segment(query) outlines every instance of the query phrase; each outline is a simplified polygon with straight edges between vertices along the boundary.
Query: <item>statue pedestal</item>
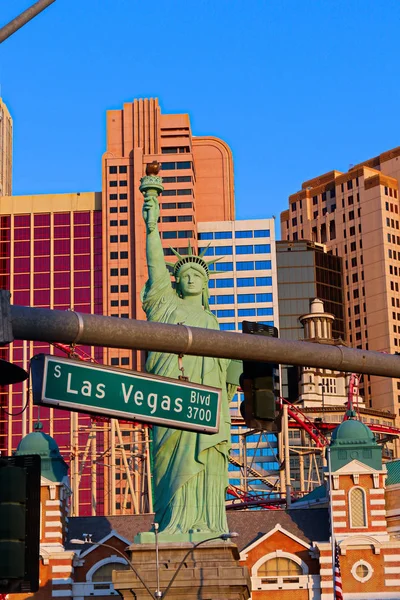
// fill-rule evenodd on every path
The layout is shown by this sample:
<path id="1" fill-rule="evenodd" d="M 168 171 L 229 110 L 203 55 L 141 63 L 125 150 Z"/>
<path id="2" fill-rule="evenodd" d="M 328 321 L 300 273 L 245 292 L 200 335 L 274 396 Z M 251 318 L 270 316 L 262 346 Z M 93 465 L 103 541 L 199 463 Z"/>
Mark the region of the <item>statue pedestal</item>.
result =
<path id="1" fill-rule="evenodd" d="M 237 547 L 232 542 L 216 541 L 206 543 L 196 548 L 188 555 L 170 589 L 166 592 L 167 587 L 189 549 L 193 548 L 193 544 L 187 543 L 159 543 L 159 567 L 160 589 L 163 595 L 159 597 L 171 600 L 246 600 L 250 597 L 251 585 L 247 569 L 238 564 L 239 556 Z M 157 579 L 155 546 L 151 544 L 134 544 L 129 548 L 130 554 L 130 560 L 154 596 L 157 587 Z M 150 594 L 131 570 L 113 572 L 113 580 L 114 588 L 123 596 L 124 600 L 149 600 Z"/>

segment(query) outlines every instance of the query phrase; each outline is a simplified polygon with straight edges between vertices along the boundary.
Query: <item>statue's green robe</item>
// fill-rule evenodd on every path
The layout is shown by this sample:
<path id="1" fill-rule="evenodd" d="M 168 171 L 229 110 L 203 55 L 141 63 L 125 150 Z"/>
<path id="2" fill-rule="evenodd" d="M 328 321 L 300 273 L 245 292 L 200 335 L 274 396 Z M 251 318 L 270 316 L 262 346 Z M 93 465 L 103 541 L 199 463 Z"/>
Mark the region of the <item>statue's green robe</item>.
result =
<path id="1" fill-rule="evenodd" d="M 226 373 L 229 360 L 206 357 L 183 356 L 184 372 L 191 382 L 218 388 L 222 390 L 220 422 L 219 432 L 211 435 L 201 433 L 182 431 L 157 426 L 153 428 L 153 474 L 156 521 L 160 524 L 160 531 L 171 533 L 186 533 L 193 530 L 220 533 L 228 531 L 225 507 L 225 496 L 228 483 L 228 457 L 230 445 L 230 419 L 226 386 Z M 183 323 L 190 326 L 212 329 L 219 329 L 218 323 L 213 314 L 200 307 L 195 307 L 178 296 L 172 287 L 167 268 L 156 282 L 148 281 L 142 293 L 143 308 L 147 316 L 147 320 L 171 324 Z M 151 351 L 146 364 L 146 372 L 177 379 L 181 373 L 178 367 L 178 359 L 177 355 Z"/>

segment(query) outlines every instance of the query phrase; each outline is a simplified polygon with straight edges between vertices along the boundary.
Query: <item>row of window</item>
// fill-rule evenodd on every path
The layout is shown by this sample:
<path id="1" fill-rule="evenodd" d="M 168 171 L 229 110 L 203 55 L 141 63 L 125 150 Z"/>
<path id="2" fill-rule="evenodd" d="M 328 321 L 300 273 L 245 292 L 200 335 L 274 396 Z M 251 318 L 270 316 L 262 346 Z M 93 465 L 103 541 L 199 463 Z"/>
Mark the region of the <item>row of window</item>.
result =
<path id="1" fill-rule="evenodd" d="M 358 283 L 359 279 L 358 277 L 358 273 L 353 273 L 352 276 L 352 283 Z M 364 281 L 364 271 L 361 271 L 361 280 Z M 349 285 L 349 277 L 347 274 L 346 279 L 346 284 Z"/>
<path id="2" fill-rule="evenodd" d="M 177 222 L 193 222 L 193 215 L 183 215 L 178 217 L 174 216 L 170 216 L 162 217 L 161 221 L 164 223 Z"/>
<path id="3" fill-rule="evenodd" d="M 117 174 L 117 172 L 122 173 L 127 173 L 127 166 L 123 165 L 120 165 L 119 168 L 116 166 L 110 166 L 109 169 L 109 173 L 112 174 Z"/>
<path id="4" fill-rule="evenodd" d="M 129 300 L 111 300 L 110 304 L 112 308 L 113 307 L 117 307 L 119 306 L 124 307 L 128 307 L 129 305 Z"/>
<path id="5" fill-rule="evenodd" d="M 162 203 L 161 208 L 165 210 L 174 209 L 189 209 L 193 208 L 193 203 L 191 202 L 183 202 L 179 203 Z"/>
<path id="6" fill-rule="evenodd" d="M 224 331 L 234 331 L 239 330 L 237 331 L 242 331 L 242 323 L 238 323 L 237 325 L 233 322 L 225 322 L 219 324 L 221 330 Z M 263 321 L 263 324 L 273 326 L 275 322 L 271 321 Z"/>
<path id="7" fill-rule="evenodd" d="M 129 357 L 121 357 L 121 359 L 118 357 L 112 357 L 110 363 L 113 366 L 117 366 L 121 364 L 121 365 L 125 366 L 129 365 L 130 359 L 129 361 Z M 118 568 L 122 567 L 120 566 L 122 565 L 118 565 Z"/>
<path id="8" fill-rule="evenodd" d="M 110 259 L 113 260 L 118 259 L 118 255 L 121 259 L 128 259 L 128 252 L 126 251 L 121 251 L 120 253 L 116 252 L 110 252 Z"/>
<path id="9" fill-rule="evenodd" d="M 387 211 L 394 212 L 397 214 L 398 214 L 398 206 L 393 204 L 394 203 L 385 202 L 385 207 Z M 397 194 L 397 192 L 395 193 Z M 397 195 L 395 196 L 397 197 Z"/>
<path id="10" fill-rule="evenodd" d="M 128 276 L 128 268 L 121 268 L 118 272 L 118 268 L 111 268 L 110 271 L 110 276 L 119 276 L 117 275 L 124 276 Z"/>
<path id="11" fill-rule="evenodd" d="M 394 228 L 399 229 L 399 221 L 393 219 L 387 218 L 386 219 L 386 226 Z"/>
<path id="12" fill-rule="evenodd" d="M 122 193 L 118 195 L 119 194 L 113 193 L 109 195 L 109 199 L 112 200 L 118 200 L 118 196 L 120 200 L 126 200 L 128 199 L 128 195 L 126 193 Z"/>
<path id="13" fill-rule="evenodd" d="M 237 271 L 241 271 L 266 270 L 271 270 L 271 263 L 270 259 L 265 261 L 237 261 L 235 266 Z M 208 266 L 211 271 L 215 270 L 218 271 L 233 271 L 234 269 L 233 262 L 218 262 Z"/>
<path id="14" fill-rule="evenodd" d="M 110 238 L 110 243 L 117 243 L 118 241 L 118 235 L 111 235 Z M 120 235 L 119 237 L 119 241 L 122 242 L 128 242 L 128 235 Z"/>
<path id="15" fill-rule="evenodd" d="M 271 252 L 271 248 L 270 244 L 257 244 L 253 245 L 239 245 L 235 246 L 235 253 L 240 255 L 241 254 L 262 254 Z M 233 255 L 233 246 L 217 246 L 207 248 L 204 256 L 225 255 Z M 200 251 L 205 249 L 201 248 Z"/>
<path id="16" fill-rule="evenodd" d="M 110 292 L 113 293 L 118 293 L 119 291 L 122 293 L 127 293 L 129 290 L 129 286 L 125 284 L 120 286 L 116 285 L 111 285 L 110 288 Z"/>
<path id="17" fill-rule="evenodd" d="M 262 308 L 252 308 L 238 309 L 238 317 L 244 317 L 267 316 L 273 316 L 273 307 L 266 307 Z M 218 310 L 212 312 L 219 318 L 224 318 L 235 317 L 235 309 L 222 309 Z"/>
<path id="18" fill-rule="evenodd" d="M 235 239 L 251 238 L 270 237 L 270 230 L 264 229 L 266 230 L 251 230 L 235 231 Z M 227 231 L 225 232 L 199 232 L 199 240 L 226 239 L 232 239 L 232 231 Z"/>
<path id="19" fill-rule="evenodd" d="M 194 231 L 192 230 L 183 230 L 181 231 L 167 231 L 161 232 L 161 235 L 163 239 L 176 239 L 189 238 L 193 238 L 194 236 Z"/>
<path id="20" fill-rule="evenodd" d="M 163 177 L 162 179 L 163 183 L 177 183 L 192 182 L 192 176 L 186 175 L 184 176 L 171 176 Z"/>
<path id="21" fill-rule="evenodd" d="M 120 220 L 119 223 L 120 226 L 127 226 L 128 224 L 128 220 L 126 219 L 122 220 Z M 110 220 L 110 226 L 113 227 L 118 226 L 118 220 Z"/>
<path id="22" fill-rule="evenodd" d="M 164 154 L 170 154 L 185 153 L 189 153 L 190 151 L 190 147 L 188 146 L 183 146 L 181 147 L 165 147 L 161 149 L 161 153 Z"/>
<path id="23" fill-rule="evenodd" d="M 113 313 L 109 316 L 116 318 L 129 318 L 129 314 L 127 313 L 120 313 L 122 314 L 117 313 Z"/>
<path id="24" fill-rule="evenodd" d="M 112 187 L 118 187 L 118 185 L 121 187 L 127 187 L 127 180 L 119 180 L 121 181 L 115 180 L 110 180 L 109 182 L 109 186 Z"/>
<path id="25" fill-rule="evenodd" d="M 263 286 L 272 286 L 272 277 L 247 277 L 245 278 L 237 278 L 236 283 L 237 287 L 242 287 Z M 219 279 L 215 280 L 213 279 L 209 281 L 209 289 L 218 288 L 233 288 L 235 280 L 232 277 L 227 279 Z"/>
<path id="26" fill-rule="evenodd" d="M 162 196 L 177 196 L 192 195 L 193 191 L 192 189 L 188 188 L 185 188 L 181 189 L 171 189 L 163 190 L 161 193 Z"/>
<path id="27" fill-rule="evenodd" d="M 192 167 L 192 162 L 190 161 L 181 161 L 179 162 L 165 162 L 161 163 L 161 170 L 180 170 L 191 169 Z"/>
<path id="28" fill-rule="evenodd" d="M 127 213 L 128 211 L 128 207 L 126 206 L 120 206 L 119 208 L 119 212 L 122 213 Z M 118 208 L 117 206 L 113 206 L 111 207 L 110 208 L 110 213 L 113 214 L 118 213 Z"/>
<path id="29" fill-rule="evenodd" d="M 262 293 L 258 294 L 237 294 L 237 301 L 240 305 L 240 303 L 254 303 L 271 302 L 273 301 L 273 297 L 272 293 Z M 235 304 L 235 298 L 233 294 L 232 295 L 228 295 L 210 296 L 209 301 L 210 304 Z"/>
<path id="30" fill-rule="evenodd" d="M 397 198 L 397 190 L 395 189 L 393 189 L 387 186 L 384 187 L 384 192 L 387 197 L 388 195 L 391 197 Z"/>

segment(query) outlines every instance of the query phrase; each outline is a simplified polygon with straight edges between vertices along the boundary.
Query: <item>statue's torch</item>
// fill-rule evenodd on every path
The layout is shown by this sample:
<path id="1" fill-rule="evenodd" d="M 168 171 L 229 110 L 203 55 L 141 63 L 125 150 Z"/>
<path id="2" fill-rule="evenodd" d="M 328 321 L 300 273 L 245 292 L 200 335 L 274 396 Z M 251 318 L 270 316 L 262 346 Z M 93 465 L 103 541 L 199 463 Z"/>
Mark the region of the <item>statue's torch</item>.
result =
<path id="1" fill-rule="evenodd" d="M 143 214 L 148 232 L 153 232 L 158 221 L 159 211 L 158 196 L 163 191 L 162 178 L 158 174 L 161 164 L 156 161 L 154 161 L 146 166 L 146 175 L 141 180 L 140 190 L 144 197 Z"/>

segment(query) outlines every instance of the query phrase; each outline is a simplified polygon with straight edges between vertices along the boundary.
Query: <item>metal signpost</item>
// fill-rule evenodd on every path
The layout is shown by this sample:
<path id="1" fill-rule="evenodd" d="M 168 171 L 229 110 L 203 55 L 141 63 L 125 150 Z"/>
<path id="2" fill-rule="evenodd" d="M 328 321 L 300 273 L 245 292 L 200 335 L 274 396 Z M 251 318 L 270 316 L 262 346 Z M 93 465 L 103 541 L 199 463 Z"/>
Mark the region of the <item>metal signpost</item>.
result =
<path id="1" fill-rule="evenodd" d="M 180 429 L 214 433 L 218 432 L 220 409 L 220 390 L 174 379 L 170 379 L 106 366 L 84 363 L 51 355 L 40 354 L 33 357 L 31 363 L 32 381 L 34 404 L 104 415 L 121 419 L 155 424 Z"/>

